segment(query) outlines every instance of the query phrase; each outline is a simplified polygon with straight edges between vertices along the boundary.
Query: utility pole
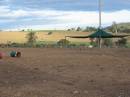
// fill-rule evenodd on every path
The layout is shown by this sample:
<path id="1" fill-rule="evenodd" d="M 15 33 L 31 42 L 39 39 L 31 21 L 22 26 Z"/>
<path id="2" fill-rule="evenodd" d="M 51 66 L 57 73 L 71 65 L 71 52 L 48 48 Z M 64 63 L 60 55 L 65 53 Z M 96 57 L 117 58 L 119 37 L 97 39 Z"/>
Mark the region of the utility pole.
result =
<path id="1" fill-rule="evenodd" d="M 102 7 L 101 0 L 98 0 L 98 4 L 99 12 L 99 29 L 101 29 L 102 25 L 102 14 L 101 16 Z M 101 36 L 99 36 L 99 48 L 101 48 Z"/>
<path id="2" fill-rule="evenodd" d="M 102 7 L 101 0 L 98 0 L 99 6 L 99 29 L 101 29 L 102 23 L 101 17 L 102 18 L 101 12 L 102 10 L 101 11 Z"/>

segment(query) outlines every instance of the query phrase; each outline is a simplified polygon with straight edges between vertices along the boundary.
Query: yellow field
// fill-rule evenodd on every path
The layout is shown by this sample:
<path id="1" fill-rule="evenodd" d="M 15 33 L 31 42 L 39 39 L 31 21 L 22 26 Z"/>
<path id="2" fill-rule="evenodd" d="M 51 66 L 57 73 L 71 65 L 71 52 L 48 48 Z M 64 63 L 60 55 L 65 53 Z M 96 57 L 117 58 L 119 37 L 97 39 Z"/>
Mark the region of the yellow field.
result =
<path id="1" fill-rule="evenodd" d="M 37 32 L 36 34 L 38 38 L 37 41 L 57 41 L 61 39 L 64 39 L 66 35 L 67 36 L 79 36 L 79 35 L 81 36 L 84 35 L 82 36 L 87 35 L 90 33 L 84 32 L 54 32 L 50 35 L 48 35 L 48 32 Z M 12 42 L 19 43 L 26 43 L 27 39 L 26 37 L 28 33 L 29 32 L 0 32 L 0 43 L 7 43 L 9 42 L 14 43 Z M 66 38 L 70 41 L 75 42 L 89 42 L 89 39 L 78 39 Z"/>

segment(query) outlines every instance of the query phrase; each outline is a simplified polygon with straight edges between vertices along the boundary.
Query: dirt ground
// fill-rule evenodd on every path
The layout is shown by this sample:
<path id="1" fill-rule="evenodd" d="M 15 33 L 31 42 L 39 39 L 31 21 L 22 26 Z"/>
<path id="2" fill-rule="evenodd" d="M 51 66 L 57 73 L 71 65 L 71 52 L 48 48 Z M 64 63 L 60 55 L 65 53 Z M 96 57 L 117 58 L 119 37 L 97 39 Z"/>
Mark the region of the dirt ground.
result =
<path id="1" fill-rule="evenodd" d="M 77 49 L 45 48 L 0 48 L 0 51 L 5 53 L 6 54 L 4 58 L 0 60 L 0 97 L 130 97 L 130 49 L 122 49 L 124 48 L 116 49 L 100 49 L 96 48 L 92 49 L 82 49 L 84 50 Z M 22 57 L 20 58 L 13 58 L 9 57 L 9 53 L 13 50 L 22 51 Z"/>

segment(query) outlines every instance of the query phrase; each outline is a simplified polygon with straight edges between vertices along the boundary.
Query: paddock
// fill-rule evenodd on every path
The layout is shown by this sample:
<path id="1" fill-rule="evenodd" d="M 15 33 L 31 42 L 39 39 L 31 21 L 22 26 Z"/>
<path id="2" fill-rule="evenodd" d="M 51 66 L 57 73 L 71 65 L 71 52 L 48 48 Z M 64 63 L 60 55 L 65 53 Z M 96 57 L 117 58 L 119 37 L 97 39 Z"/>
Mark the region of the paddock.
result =
<path id="1" fill-rule="evenodd" d="M 0 60 L 0 96 L 3 97 L 129 97 L 130 95 L 130 49 L 122 48 L 117 49 L 113 48 L 110 49 L 106 48 L 99 49 L 97 48 L 87 48 L 82 50 L 71 48 L 73 49 L 67 48 L 0 48 L 0 52 L 4 52 L 5 56 L 1 59 Z M 14 50 L 22 52 L 22 56 L 19 58 L 13 58 L 9 56 L 9 52 Z"/>

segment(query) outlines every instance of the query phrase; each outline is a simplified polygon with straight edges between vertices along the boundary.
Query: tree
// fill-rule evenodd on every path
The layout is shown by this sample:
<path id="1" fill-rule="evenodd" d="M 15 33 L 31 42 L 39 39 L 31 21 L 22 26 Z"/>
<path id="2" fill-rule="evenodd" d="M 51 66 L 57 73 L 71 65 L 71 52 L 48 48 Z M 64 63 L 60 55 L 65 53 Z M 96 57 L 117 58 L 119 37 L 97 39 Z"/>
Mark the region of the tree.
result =
<path id="1" fill-rule="evenodd" d="M 83 30 L 79 27 L 77 27 L 76 31 L 80 31 Z"/>
<path id="2" fill-rule="evenodd" d="M 37 32 L 32 32 L 32 31 L 28 33 L 27 36 L 27 43 L 31 45 L 35 45 L 33 44 L 35 43 L 37 38 L 36 33 Z"/>
<path id="3" fill-rule="evenodd" d="M 23 32 L 26 30 L 24 29 L 20 30 Z"/>
<path id="4" fill-rule="evenodd" d="M 71 28 L 71 31 L 75 31 L 75 28 Z"/>
<path id="5" fill-rule="evenodd" d="M 48 32 L 48 35 L 50 35 L 54 32 Z"/>
<path id="6" fill-rule="evenodd" d="M 113 22 L 112 27 L 111 29 L 112 33 L 116 33 L 117 35 L 117 30 L 118 30 L 116 22 Z"/>
<path id="7" fill-rule="evenodd" d="M 90 32 L 97 31 L 97 28 L 93 27 L 91 27 L 87 26 L 84 31 L 85 32 Z"/>

